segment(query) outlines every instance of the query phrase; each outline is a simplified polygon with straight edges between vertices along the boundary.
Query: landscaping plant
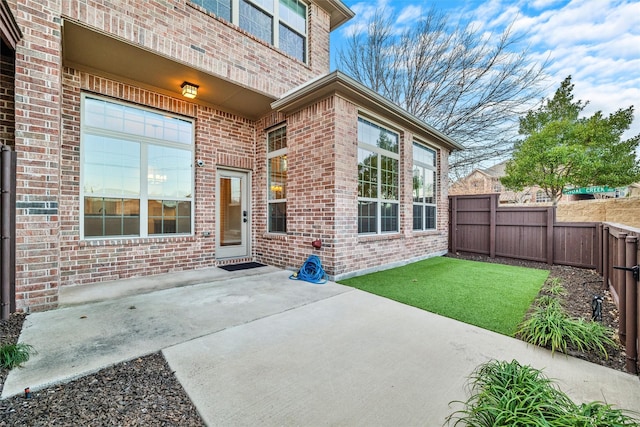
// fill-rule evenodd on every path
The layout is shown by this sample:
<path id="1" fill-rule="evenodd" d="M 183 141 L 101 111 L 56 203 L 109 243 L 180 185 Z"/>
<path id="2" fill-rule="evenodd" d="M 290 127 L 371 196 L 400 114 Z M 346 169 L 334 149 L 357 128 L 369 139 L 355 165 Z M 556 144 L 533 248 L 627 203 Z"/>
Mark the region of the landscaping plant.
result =
<path id="1" fill-rule="evenodd" d="M 553 352 L 560 351 L 566 354 L 569 345 L 580 351 L 587 351 L 592 350 L 607 358 L 606 346 L 616 347 L 616 343 L 613 338 L 614 331 L 598 322 L 588 320 L 571 318 L 566 313 L 558 299 L 550 295 L 543 295 L 535 300 L 535 307 L 528 317 L 520 326 L 516 335 L 528 343 L 548 348 Z M 557 284 L 552 287 L 557 290 Z M 549 287 L 544 288 L 548 291 Z"/>
<path id="2" fill-rule="evenodd" d="M 514 360 L 510 362 L 502 361 L 491 361 L 479 366 L 470 377 L 469 383 L 471 395 L 467 402 L 455 402 L 464 404 L 464 409 L 455 412 L 446 419 L 447 424 L 481 427 L 510 426 L 543 426 L 547 427 L 584 426 L 612 427 L 617 426 L 639 426 L 638 421 L 632 417 L 631 412 L 613 408 L 606 403 L 596 402 L 577 405 L 540 371 Z"/>
<path id="3" fill-rule="evenodd" d="M 22 343 L 18 343 L 16 344 L 7 344 L 0 346 L 0 368 L 7 369 L 12 369 L 19 366 L 23 363 L 29 360 L 30 356 L 34 351 L 32 346 Z"/>

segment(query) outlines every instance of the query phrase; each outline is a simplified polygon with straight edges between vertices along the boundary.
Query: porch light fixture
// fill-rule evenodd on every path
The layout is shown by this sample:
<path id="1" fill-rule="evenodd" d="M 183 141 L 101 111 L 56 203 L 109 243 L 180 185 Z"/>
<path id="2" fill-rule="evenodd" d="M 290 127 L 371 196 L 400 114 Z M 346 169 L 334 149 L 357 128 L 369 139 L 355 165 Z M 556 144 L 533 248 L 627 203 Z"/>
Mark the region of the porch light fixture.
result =
<path id="1" fill-rule="evenodd" d="M 197 91 L 199 87 L 198 85 L 185 81 L 184 81 L 181 86 L 182 90 L 182 95 L 187 98 L 194 99 L 197 95 Z"/>

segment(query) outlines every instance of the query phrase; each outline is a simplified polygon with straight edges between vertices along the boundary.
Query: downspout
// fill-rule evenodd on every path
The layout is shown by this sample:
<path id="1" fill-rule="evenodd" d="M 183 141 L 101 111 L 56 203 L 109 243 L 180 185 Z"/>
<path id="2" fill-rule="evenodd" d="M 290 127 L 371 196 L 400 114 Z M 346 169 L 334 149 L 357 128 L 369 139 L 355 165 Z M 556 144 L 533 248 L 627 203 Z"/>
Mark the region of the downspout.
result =
<path id="1" fill-rule="evenodd" d="M 12 227 L 13 221 L 12 209 L 15 207 L 11 204 L 13 193 L 13 169 L 15 155 L 8 146 L 3 145 L 0 150 L 0 166 L 1 170 L 0 187 L 0 275 L 1 297 L 2 304 L 0 313 L 2 321 L 8 319 L 12 311 L 15 311 L 15 290 L 14 271 L 15 266 L 14 261 L 15 257 L 13 239 L 14 239 Z"/>

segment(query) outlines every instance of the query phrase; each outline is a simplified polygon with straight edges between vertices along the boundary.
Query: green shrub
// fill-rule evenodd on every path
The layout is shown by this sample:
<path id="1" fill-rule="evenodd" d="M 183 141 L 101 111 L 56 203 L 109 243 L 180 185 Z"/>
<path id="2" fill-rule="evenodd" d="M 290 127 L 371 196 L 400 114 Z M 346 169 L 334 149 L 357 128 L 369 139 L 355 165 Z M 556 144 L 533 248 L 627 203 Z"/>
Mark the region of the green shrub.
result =
<path id="1" fill-rule="evenodd" d="M 610 328 L 596 322 L 570 318 L 560 304 L 547 301 L 543 304 L 538 304 L 529 317 L 519 327 L 517 334 L 522 340 L 535 345 L 550 348 L 552 352 L 559 351 L 566 353 L 569 344 L 580 351 L 588 351 L 593 350 L 607 359 L 608 355 L 606 349 L 607 345 L 615 348 L 617 344 L 613 339 L 614 331 Z"/>
<path id="2" fill-rule="evenodd" d="M 563 297 L 567 295 L 567 291 L 562 284 L 559 278 L 556 277 L 547 281 L 543 287 L 543 291 L 550 295 L 559 297 Z"/>
<path id="3" fill-rule="evenodd" d="M 23 363 L 29 360 L 31 354 L 34 353 L 33 347 L 27 344 L 21 343 L 16 344 L 8 344 L 0 346 L 0 368 L 7 369 L 12 369 L 19 366 Z"/>
<path id="4" fill-rule="evenodd" d="M 616 426 L 635 426 L 639 425 L 630 412 L 613 408 L 609 405 L 599 402 L 577 405 L 540 371 L 512 360 L 512 362 L 491 361 L 478 367 L 470 377 L 470 385 L 471 397 L 465 402 L 456 402 L 464 404 L 464 409 L 455 412 L 446 419 L 447 424 L 481 427 L 486 426 L 543 426 L 548 427 L 579 426 L 597 426 L 601 427 Z"/>

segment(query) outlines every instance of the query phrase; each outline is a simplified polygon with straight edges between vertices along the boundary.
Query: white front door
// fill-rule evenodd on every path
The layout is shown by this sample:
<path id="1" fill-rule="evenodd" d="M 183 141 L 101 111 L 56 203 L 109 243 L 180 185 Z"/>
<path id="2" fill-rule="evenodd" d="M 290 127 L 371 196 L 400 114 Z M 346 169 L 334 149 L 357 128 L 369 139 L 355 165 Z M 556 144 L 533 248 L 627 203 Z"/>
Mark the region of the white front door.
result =
<path id="1" fill-rule="evenodd" d="M 248 257 L 249 253 L 250 214 L 248 208 L 249 182 L 249 174 L 246 172 L 218 169 L 216 182 L 217 194 L 216 201 L 217 222 L 216 233 L 216 258 Z"/>

